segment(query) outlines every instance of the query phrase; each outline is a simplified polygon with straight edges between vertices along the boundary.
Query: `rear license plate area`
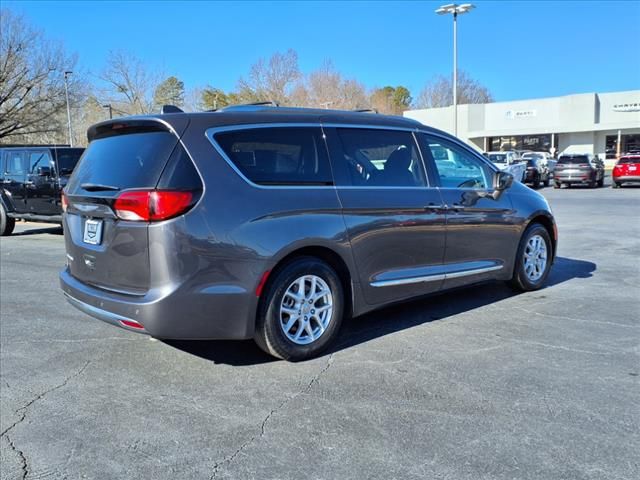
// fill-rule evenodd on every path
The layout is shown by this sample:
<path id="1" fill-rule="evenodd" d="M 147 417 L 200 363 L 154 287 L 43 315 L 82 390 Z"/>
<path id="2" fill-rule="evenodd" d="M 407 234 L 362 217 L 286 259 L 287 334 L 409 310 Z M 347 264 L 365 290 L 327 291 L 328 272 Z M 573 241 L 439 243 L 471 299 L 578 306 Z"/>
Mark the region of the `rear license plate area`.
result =
<path id="1" fill-rule="evenodd" d="M 100 245 L 102 239 L 103 221 L 101 220 L 87 219 L 85 222 L 84 227 L 83 242 L 88 244 L 95 245 Z"/>

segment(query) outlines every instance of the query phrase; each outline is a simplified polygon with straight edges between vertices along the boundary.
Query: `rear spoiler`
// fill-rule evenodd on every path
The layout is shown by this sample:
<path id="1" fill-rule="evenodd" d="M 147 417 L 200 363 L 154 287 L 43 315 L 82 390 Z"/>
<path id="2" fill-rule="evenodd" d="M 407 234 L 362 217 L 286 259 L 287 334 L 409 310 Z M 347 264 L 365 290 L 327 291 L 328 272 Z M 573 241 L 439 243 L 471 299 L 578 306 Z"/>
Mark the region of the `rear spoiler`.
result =
<path id="1" fill-rule="evenodd" d="M 116 135 L 158 131 L 163 131 L 172 133 L 180 138 L 186 129 L 190 121 L 186 115 L 166 115 L 161 117 L 145 116 L 134 116 L 115 119 L 102 122 L 91 126 L 87 132 L 87 137 L 89 142 L 102 138 Z"/>

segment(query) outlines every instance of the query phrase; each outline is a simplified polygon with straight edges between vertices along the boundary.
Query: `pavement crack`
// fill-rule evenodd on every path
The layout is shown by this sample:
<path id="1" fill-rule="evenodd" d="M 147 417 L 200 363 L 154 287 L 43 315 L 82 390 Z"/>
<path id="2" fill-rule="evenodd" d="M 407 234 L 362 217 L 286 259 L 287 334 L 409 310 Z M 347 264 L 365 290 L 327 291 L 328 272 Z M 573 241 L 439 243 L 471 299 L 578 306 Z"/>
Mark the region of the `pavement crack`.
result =
<path id="1" fill-rule="evenodd" d="M 11 439 L 7 434 L 5 437 L 11 449 L 17 454 L 20 459 L 22 474 L 22 480 L 26 479 L 29 474 L 28 462 L 24 454 L 21 450 L 17 448 Z"/>
<path id="2" fill-rule="evenodd" d="M 278 406 L 270 411 L 262 421 L 260 425 L 260 431 L 245 442 L 230 455 L 218 462 L 215 462 L 210 480 L 215 480 L 222 466 L 231 464 L 238 455 L 255 441 L 261 439 L 265 434 L 267 425 L 271 418 L 288 404 L 293 401 L 301 395 L 308 393 L 333 364 L 334 358 L 334 353 L 330 354 L 324 367 L 301 389 L 292 395 L 283 400 Z"/>
<path id="3" fill-rule="evenodd" d="M 17 409 L 15 413 L 19 415 L 18 420 L 8 427 L 0 434 L 0 438 L 4 437 L 11 430 L 25 420 L 29 407 L 39 400 L 43 399 L 46 395 L 67 385 L 72 380 L 82 374 L 83 372 L 91 362 L 91 360 L 87 360 L 83 366 L 76 372 L 66 377 L 61 383 L 54 386 L 37 395 L 23 406 Z"/>

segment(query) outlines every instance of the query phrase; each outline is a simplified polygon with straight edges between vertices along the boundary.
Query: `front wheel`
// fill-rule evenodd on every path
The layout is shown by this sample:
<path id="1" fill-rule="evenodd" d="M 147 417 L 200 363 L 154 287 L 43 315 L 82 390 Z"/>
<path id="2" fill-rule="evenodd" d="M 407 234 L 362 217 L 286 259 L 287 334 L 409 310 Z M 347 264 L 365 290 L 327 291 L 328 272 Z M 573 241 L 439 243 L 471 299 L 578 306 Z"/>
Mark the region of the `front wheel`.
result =
<path id="1" fill-rule="evenodd" d="M 13 231 L 15 227 L 15 219 L 8 216 L 2 204 L 0 204 L 0 236 L 9 236 Z"/>
<path id="2" fill-rule="evenodd" d="M 256 329 L 255 342 L 266 352 L 276 357 L 291 361 L 303 360 L 317 356 L 333 342 L 338 334 L 344 314 L 344 293 L 341 281 L 336 272 L 326 263 L 313 257 L 301 257 L 292 261 L 276 273 L 269 283 L 259 307 Z"/>
<path id="3" fill-rule="evenodd" d="M 550 263 L 553 253 L 552 243 L 548 232 L 541 224 L 535 223 L 527 228 L 522 237 L 517 253 L 513 276 L 508 283 L 515 289 L 521 291 L 531 291 L 540 289 L 543 285 L 550 271 Z"/>

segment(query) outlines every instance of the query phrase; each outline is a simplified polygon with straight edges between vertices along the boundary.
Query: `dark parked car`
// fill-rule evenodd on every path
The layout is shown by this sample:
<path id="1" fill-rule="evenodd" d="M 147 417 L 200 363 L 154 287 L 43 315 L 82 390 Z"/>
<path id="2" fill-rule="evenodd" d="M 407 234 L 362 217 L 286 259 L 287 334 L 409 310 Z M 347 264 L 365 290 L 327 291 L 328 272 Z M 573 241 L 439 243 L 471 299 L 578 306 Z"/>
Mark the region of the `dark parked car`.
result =
<path id="1" fill-rule="evenodd" d="M 526 164 L 526 168 L 523 181 L 522 183 L 529 184 L 534 188 L 538 188 L 543 184 L 546 188 L 550 183 L 550 173 L 548 168 L 542 164 L 542 154 L 539 159 L 535 154 L 528 154 L 530 155 L 522 160 Z"/>
<path id="2" fill-rule="evenodd" d="M 0 235 L 10 235 L 13 231 L 17 219 L 54 223 L 62 223 L 61 193 L 68 180 L 84 149 L 59 146 L 22 146 L 20 147 L 0 147 Z"/>
<path id="3" fill-rule="evenodd" d="M 623 183 L 640 183 L 640 153 L 631 153 L 621 156 L 612 171 L 612 187 L 617 188 L 621 187 Z"/>
<path id="4" fill-rule="evenodd" d="M 597 186 L 601 188 L 604 184 L 604 178 L 605 174 L 604 165 L 602 161 L 590 154 L 561 154 L 554 169 L 554 188 L 561 188 L 562 185 L 570 186 L 575 185 L 587 185 L 592 188 Z"/>
<path id="5" fill-rule="evenodd" d="M 344 318 L 358 315 L 395 302 L 487 280 L 506 280 L 519 290 L 541 289 L 555 257 L 557 237 L 554 219 L 544 198 L 499 170 L 476 151 L 450 135 L 408 119 L 354 112 L 238 105 L 208 113 L 175 113 L 117 119 L 90 127 L 90 144 L 65 190 L 67 210 L 64 216 L 67 266 L 60 274 L 61 286 L 70 303 L 90 315 L 120 327 L 166 339 L 255 339 L 264 350 L 280 358 L 296 360 L 315 356 L 334 341 Z M 445 150 L 447 163 L 433 160 Z"/>

